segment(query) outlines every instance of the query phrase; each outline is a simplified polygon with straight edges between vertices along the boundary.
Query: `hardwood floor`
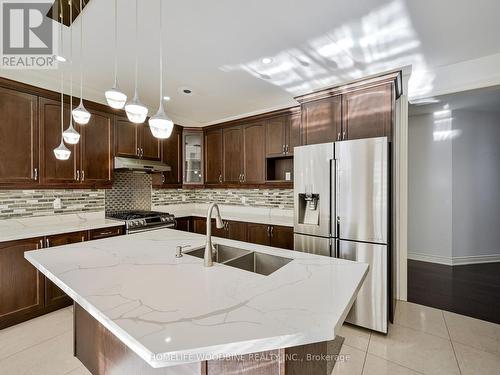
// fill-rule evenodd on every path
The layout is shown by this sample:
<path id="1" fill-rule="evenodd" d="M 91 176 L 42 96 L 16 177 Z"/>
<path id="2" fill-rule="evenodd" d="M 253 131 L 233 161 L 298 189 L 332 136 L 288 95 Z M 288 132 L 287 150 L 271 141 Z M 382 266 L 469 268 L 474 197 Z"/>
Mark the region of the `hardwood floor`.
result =
<path id="1" fill-rule="evenodd" d="M 500 323 L 500 263 L 492 263 L 456 266 L 450 266 L 412 260 L 408 260 L 408 301 L 484 320 L 495 323 Z"/>

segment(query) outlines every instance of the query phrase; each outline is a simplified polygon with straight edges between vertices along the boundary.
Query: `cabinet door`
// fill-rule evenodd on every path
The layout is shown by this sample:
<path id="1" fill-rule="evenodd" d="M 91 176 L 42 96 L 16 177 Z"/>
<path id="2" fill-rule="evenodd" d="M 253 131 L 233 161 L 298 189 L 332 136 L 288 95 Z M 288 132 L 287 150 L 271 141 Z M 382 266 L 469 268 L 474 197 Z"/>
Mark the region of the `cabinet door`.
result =
<path id="1" fill-rule="evenodd" d="M 44 98 L 40 98 L 39 103 L 40 108 L 39 113 L 39 122 L 41 129 L 40 133 L 41 157 L 41 161 L 40 165 L 41 181 L 44 184 L 70 184 L 79 183 L 76 172 L 79 168 L 79 145 L 65 145 L 71 152 L 69 160 L 57 160 L 52 150 L 59 145 L 61 140 L 61 129 L 60 102 Z M 69 125 L 70 117 L 69 105 L 64 104 L 63 120 L 64 130 Z"/>
<path id="2" fill-rule="evenodd" d="M 137 125 L 131 122 L 125 117 L 115 117 L 115 156 L 127 157 L 131 157 L 136 158 L 139 156 L 139 130 L 141 125 Z"/>
<path id="3" fill-rule="evenodd" d="M 214 130 L 205 131 L 205 184 L 221 184 L 223 181 L 222 174 L 223 156 L 223 152 L 222 129 L 218 129 Z"/>
<path id="4" fill-rule="evenodd" d="M 339 95 L 332 97 L 302 104 L 302 117 L 303 141 L 306 145 L 330 142 L 340 139 L 341 127 L 341 99 Z"/>
<path id="5" fill-rule="evenodd" d="M 182 231 L 188 232 L 192 232 L 193 230 L 192 226 L 193 226 L 192 222 L 192 218 L 188 217 L 185 217 L 181 218 L 177 218 L 175 219 L 176 225 L 175 229 Z"/>
<path id="6" fill-rule="evenodd" d="M 271 246 L 285 249 L 294 250 L 294 245 L 293 228 L 289 227 L 281 226 L 272 226 L 270 231 L 271 239 Z"/>
<path id="7" fill-rule="evenodd" d="M 39 163 L 37 103 L 37 97 L 0 87 L 0 184 L 22 184 L 27 183 L 34 184 L 38 183 Z"/>
<path id="8" fill-rule="evenodd" d="M 206 234 L 206 219 L 204 218 L 200 218 L 196 217 L 194 218 L 193 219 L 193 228 L 194 233 L 202 234 Z"/>
<path id="9" fill-rule="evenodd" d="M 344 129 L 346 132 L 343 139 L 355 139 L 388 136 L 386 137 L 391 137 L 394 103 L 393 86 L 392 82 L 379 86 L 363 89 L 348 93 L 343 96 L 344 120 Z"/>
<path id="10" fill-rule="evenodd" d="M 234 240 L 246 242 L 248 241 L 247 227 L 247 223 L 243 222 L 229 221 L 227 223 L 227 238 Z"/>
<path id="11" fill-rule="evenodd" d="M 235 127 L 227 128 L 223 129 L 223 174 L 224 182 L 229 183 L 239 183 L 242 172 L 242 147 L 243 141 L 242 129 L 239 125 Z"/>
<path id="12" fill-rule="evenodd" d="M 45 278 L 45 306 L 60 306 L 58 307 L 68 306 L 73 302 L 62 290 L 49 280 L 50 279 Z M 49 236 L 45 237 L 45 247 L 55 247 L 79 242 L 83 242 L 87 240 L 87 231 L 79 231 L 81 232 L 76 232 L 57 235 Z"/>
<path id="13" fill-rule="evenodd" d="M 163 140 L 162 145 L 162 161 L 171 167 L 171 171 L 164 173 L 164 184 L 182 184 L 182 127 L 175 125 L 171 135 L 168 139 Z"/>
<path id="14" fill-rule="evenodd" d="M 301 114 L 299 113 L 288 116 L 287 127 L 286 141 L 287 151 L 287 155 L 293 155 L 293 151 L 294 147 L 301 145 Z"/>
<path id="15" fill-rule="evenodd" d="M 244 143 L 243 151 L 244 157 L 243 182 L 249 184 L 265 183 L 265 128 L 263 122 L 257 122 L 252 124 L 246 125 L 243 128 L 243 145 Z"/>
<path id="16" fill-rule="evenodd" d="M 265 125 L 266 133 L 265 141 L 266 143 L 266 156 L 270 157 L 277 156 L 281 156 L 285 154 L 286 136 L 286 130 L 287 116 L 279 116 L 267 120 Z"/>
<path id="17" fill-rule="evenodd" d="M 34 316 L 44 308 L 44 290 L 43 275 L 24 258 L 24 252 L 41 248 L 43 237 L 30 239 L 0 243 L 0 329 L 30 318 Z"/>
<path id="18" fill-rule="evenodd" d="M 140 142 L 141 152 L 141 156 L 143 159 L 159 161 L 161 160 L 161 146 L 160 139 L 154 137 L 152 133 L 148 124 L 144 122 L 144 124 L 139 125 L 141 136 Z"/>
<path id="19" fill-rule="evenodd" d="M 256 244 L 266 245 L 270 245 L 270 239 L 269 234 L 270 230 L 270 226 L 263 224 L 249 223 L 247 224 L 248 232 L 248 242 Z"/>
<path id="20" fill-rule="evenodd" d="M 111 115 L 102 112 L 92 111 L 92 115 L 89 123 L 84 126 L 79 126 L 80 132 L 82 136 L 80 140 L 81 158 L 81 182 L 92 184 L 110 184 L 112 180 L 113 163 L 112 156 L 112 146 L 113 132 L 112 119 Z"/>
<path id="21" fill-rule="evenodd" d="M 227 230 L 226 226 L 223 226 L 223 228 L 217 228 L 216 225 L 215 219 L 212 219 L 211 222 L 211 232 L 213 236 L 221 238 L 227 238 Z"/>

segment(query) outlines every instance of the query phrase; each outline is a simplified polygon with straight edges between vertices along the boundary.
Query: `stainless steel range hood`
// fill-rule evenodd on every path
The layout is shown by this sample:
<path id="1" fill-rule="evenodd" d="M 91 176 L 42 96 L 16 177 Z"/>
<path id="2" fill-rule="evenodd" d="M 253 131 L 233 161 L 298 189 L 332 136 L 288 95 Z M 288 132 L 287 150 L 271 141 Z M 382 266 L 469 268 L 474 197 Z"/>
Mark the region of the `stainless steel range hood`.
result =
<path id="1" fill-rule="evenodd" d="M 162 172 L 166 172 L 171 171 L 171 167 L 164 163 L 157 161 L 153 161 L 138 159 L 119 157 L 114 157 L 114 170 L 124 170 L 139 171 L 147 173 Z"/>

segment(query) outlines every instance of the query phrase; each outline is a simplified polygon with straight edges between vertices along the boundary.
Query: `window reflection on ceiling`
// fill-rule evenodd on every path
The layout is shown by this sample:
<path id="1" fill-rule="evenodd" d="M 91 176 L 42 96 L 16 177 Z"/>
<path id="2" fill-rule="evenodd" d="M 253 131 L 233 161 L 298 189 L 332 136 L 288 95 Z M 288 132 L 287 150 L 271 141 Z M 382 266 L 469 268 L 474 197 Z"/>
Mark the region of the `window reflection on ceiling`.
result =
<path id="1" fill-rule="evenodd" d="M 260 79 L 264 80 L 289 92 L 293 95 L 298 95 L 315 90 L 321 87 L 326 87 L 412 64 L 412 73 L 408 89 L 410 98 L 424 95 L 432 90 L 433 75 L 427 71 L 427 65 L 420 50 L 421 44 L 413 27 L 405 4 L 400 0 L 395 0 L 374 10 L 357 20 L 334 28 L 328 33 L 309 40 L 301 46 L 280 51 L 274 55 L 265 57 L 272 59 L 272 63 L 263 63 L 263 56 L 241 64 L 220 66 L 221 70 L 226 72 L 237 71 L 244 71 Z"/>

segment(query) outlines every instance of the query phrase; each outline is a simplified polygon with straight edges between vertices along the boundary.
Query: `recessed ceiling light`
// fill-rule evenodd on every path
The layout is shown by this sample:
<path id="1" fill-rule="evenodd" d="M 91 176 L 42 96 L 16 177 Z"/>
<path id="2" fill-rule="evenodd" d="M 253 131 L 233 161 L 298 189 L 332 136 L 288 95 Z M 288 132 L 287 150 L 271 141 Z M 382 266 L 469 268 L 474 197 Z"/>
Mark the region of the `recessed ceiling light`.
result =
<path id="1" fill-rule="evenodd" d="M 266 57 L 261 60 L 263 64 L 271 64 L 273 61 L 273 59 L 269 57 Z"/>
<path id="2" fill-rule="evenodd" d="M 172 100 L 171 99 L 170 96 L 165 96 L 164 95 L 163 100 L 168 101 Z"/>

